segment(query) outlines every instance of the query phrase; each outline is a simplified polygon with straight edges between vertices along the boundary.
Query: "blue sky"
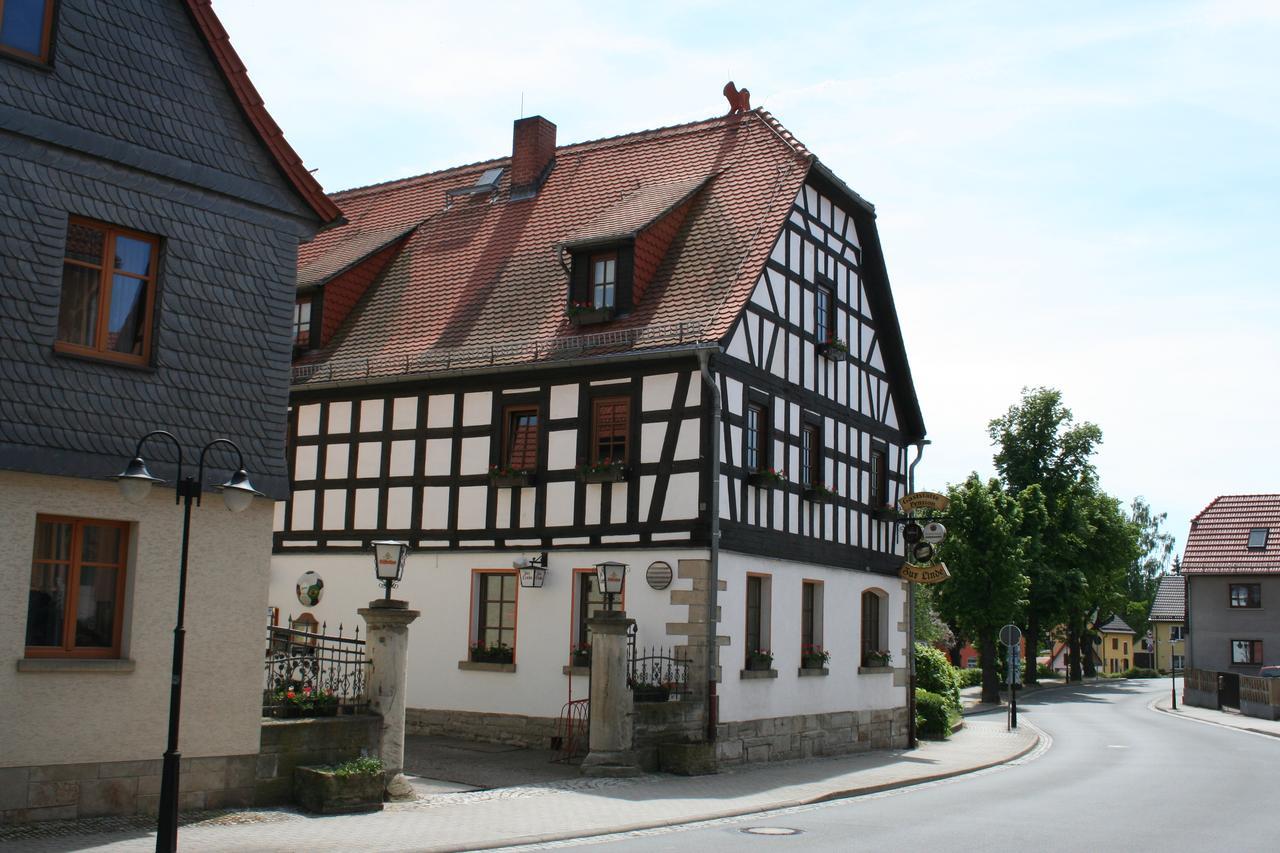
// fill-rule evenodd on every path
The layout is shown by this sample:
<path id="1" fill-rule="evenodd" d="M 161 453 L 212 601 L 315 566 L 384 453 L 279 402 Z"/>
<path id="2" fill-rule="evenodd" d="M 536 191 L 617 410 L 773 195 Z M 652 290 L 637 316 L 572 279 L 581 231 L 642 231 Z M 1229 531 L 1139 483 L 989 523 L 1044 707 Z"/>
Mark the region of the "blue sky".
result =
<path id="1" fill-rule="evenodd" d="M 1078 418 L 1099 423 L 1105 438 L 1097 462 L 1104 488 L 1126 501 L 1140 494 L 1168 518 L 1181 547 L 1190 518 L 1218 493 L 1280 492 L 1277 320 L 1280 313 L 1280 4 L 1271 2 L 885 3 L 778 4 L 705 2 L 478 4 L 367 0 L 358 9 L 332 0 L 216 0 L 217 10 L 276 120 L 327 189 L 336 190 L 506 154 L 514 118 L 539 113 L 556 122 L 564 143 L 719 115 L 727 107 L 719 91 L 731 77 L 878 209 L 880 232 L 932 445 L 917 472 L 918 486 L 937 487 L 992 468 L 985 424 L 1017 400 L 1023 385 L 1059 387 Z"/>

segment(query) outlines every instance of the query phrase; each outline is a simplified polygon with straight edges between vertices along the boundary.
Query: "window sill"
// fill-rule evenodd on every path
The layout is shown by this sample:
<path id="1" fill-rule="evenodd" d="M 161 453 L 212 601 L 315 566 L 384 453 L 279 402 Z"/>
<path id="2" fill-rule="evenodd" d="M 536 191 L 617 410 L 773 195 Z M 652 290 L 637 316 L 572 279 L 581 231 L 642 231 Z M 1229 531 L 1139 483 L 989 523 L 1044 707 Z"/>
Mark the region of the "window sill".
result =
<path id="1" fill-rule="evenodd" d="M 458 661 L 458 669 L 468 671 L 512 673 L 516 672 L 516 664 L 512 663 L 498 663 L 463 661 Z"/>
<path id="2" fill-rule="evenodd" d="M 778 676 L 778 671 L 773 669 L 761 670 L 752 670 L 744 669 L 740 671 L 740 678 L 745 680 L 756 679 L 776 679 Z"/>
<path id="3" fill-rule="evenodd" d="M 828 667 L 818 668 L 802 667 L 798 669 L 798 677 L 817 677 L 828 676 L 830 671 Z"/>
<path id="4" fill-rule="evenodd" d="M 878 667 L 866 666 L 860 666 L 858 669 L 858 674 L 892 674 L 895 669 L 891 666 L 882 666 Z"/>
<path id="5" fill-rule="evenodd" d="M 136 661 L 128 659 L 55 658 L 21 658 L 16 661 L 17 672 L 108 673 L 130 673 L 136 669 Z"/>
<path id="6" fill-rule="evenodd" d="M 562 673 L 567 676 L 581 676 L 585 677 L 589 675 L 590 670 L 589 666 L 569 666 L 567 665 L 562 667 Z"/>

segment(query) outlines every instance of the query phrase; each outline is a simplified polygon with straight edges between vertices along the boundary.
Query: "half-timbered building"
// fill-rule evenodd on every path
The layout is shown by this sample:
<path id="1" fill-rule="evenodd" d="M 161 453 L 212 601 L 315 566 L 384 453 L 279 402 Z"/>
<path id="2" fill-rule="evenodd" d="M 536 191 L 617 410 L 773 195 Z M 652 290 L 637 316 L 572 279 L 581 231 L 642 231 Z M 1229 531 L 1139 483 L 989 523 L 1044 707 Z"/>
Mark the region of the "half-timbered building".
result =
<path id="1" fill-rule="evenodd" d="M 571 145 L 556 145 L 556 126 L 540 116 L 516 121 L 511 156 L 334 195 L 349 224 L 323 234 L 301 251 L 290 432 L 291 494 L 277 509 L 271 604 L 298 615 L 293 585 L 305 570 L 322 575 L 326 597 L 308 613 L 333 624 L 373 595 L 370 542 L 405 539 L 413 548 L 399 594 L 425 613 L 411 631 L 409 729 L 534 743 L 549 735 L 566 700 L 586 696 L 586 614 L 600 606 L 591 566 L 612 559 L 631 567 L 621 605 L 637 621 L 639 646 L 670 646 L 692 663 L 697 730 L 716 738 L 721 761 L 764 760 L 904 743 L 906 735 L 906 593 L 891 508 L 904 489 L 910 448 L 925 435 L 870 205 L 847 187 L 766 111 L 748 110 L 700 122 Z M 546 553 L 548 571 L 542 588 L 521 588 L 513 563 Z"/>

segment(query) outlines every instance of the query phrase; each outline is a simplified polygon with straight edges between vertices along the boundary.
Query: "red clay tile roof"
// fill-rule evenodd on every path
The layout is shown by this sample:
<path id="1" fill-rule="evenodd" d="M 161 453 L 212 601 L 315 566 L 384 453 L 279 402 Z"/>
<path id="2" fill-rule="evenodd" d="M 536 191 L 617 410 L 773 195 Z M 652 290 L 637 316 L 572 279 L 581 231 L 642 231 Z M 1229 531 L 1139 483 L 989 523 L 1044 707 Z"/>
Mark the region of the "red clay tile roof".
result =
<path id="1" fill-rule="evenodd" d="M 570 247 L 582 247 L 634 237 L 641 231 L 680 205 L 698 191 L 712 176 L 708 175 L 681 180 L 644 185 L 637 189 L 606 210 L 598 217 L 567 234 L 562 244 Z"/>
<path id="2" fill-rule="evenodd" d="M 1193 519 L 1183 555 L 1181 567 L 1183 574 L 1280 574 L 1280 494 L 1219 496 Z M 1247 547 L 1250 530 L 1263 527 L 1269 530 L 1265 548 L 1252 550 Z"/>
<path id="3" fill-rule="evenodd" d="M 355 309 L 334 342 L 295 379 L 316 382 L 369 378 L 496 363 L 518 363 L 548 358 L 547 342 L 571 338 L 579 331 L 564 317 L 569 282 L 561 247 L 572 235 L 642 225 L 689 198 L 685 220 L 633 313 L 610 322 L 579 344 L 626 349 L 656 348 L 718 341 L 725 336 L 746 302 L 814 159 L 768 115 L 758 111 L 557 148 L 554 168 L 534 199 L 509 201 L 509 174 L 504 173 L 495 192 L 449 198 L 448 190 L 470 186 L 488 168 L 510 165 L 504 158 L 334 194 L 348 224 L 324 232 L 300 250 L 300 267 L 305 271 L 337 251 L 355 235 L 413 229 L 401 253 Z"/>
<path id="4" fill-rule="evenodd" d="M 341 211 L 325 194 L 322 188 L 305 167 L 298 155 L 285 139 L 282 131 L 266 110 L 264 103 L 248 76 L 246 68 L 231 44 L 227 33 L 212 8 L 211 0 L 186 0 L 185 5 L 244 114 L 284 176 L 325 225 L 341 218 Z"/>

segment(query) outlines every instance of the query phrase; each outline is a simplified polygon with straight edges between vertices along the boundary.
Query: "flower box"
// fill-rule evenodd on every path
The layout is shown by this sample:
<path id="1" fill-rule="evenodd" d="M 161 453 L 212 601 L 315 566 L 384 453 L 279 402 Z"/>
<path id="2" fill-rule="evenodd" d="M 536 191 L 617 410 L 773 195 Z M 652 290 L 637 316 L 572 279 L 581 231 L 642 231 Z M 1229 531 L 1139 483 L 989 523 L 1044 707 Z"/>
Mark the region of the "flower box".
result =
<path id="1" fill-rule="evenodd" d="M 294 773 L 294 797 L 299 806 L 309 811 L 320 814 L 346 814 L 382 810 L 385 781 L 380 761 L 365 759 L 336 767 L 296 767 Z M 362 767 L 368 768 L 348 771 L 348 767 Z"/>
<path id="2" fill-rule="evenodd" d="M 469 660 L 473 663 L 483 663 L 510 664 L 514 663 L 514 649 L 504 646 L 486 646 L 477 644 L 470 647 L 469 654 Z"/>
<path id="3" fill-rule="evenodd" d="M 747 477 L 748 483 L 759 488 L 777 488 L 782 486 L 786 481 L 785 472 L 767 469 L 758 471 L 750 472 Z"/>
<path id="4" fill-rule="evenodd" d="M 812 486 L 804 489 L 803 496 L 806 501 L 822 504 L 826 504 L 831 502 L 835 495 L 833 491 L 821 486 Z"/>
<path id="5" fill-rule="evenodd" d="M 621 482 L 627 479 L 625 467 L 620 465 L 583 467 L 578 470 L 578 477 L 582 483 L 614 483 Z"/>
<path id="6" fill-rule="evenodd" d="M 803 646 L 801 656 L 801 667 L 807 669 L 824 669 L 830 659 L 830 653 L 818 646 Z"/>
<path id="7" fill-rule="evenodd" d="M 588 648 L 584 650 L 575 650 L 571 652 L 570 663 L 570 667 L 589 667 L 591 662 L 591 650 Z"/>
<path id="8" fill-rule="evenodd" d="M 592 325 L 604 323 L 613 319 L 615 314 L 614 308 L 597 308 L 570 310 L 568 314 L 569 321 L 572 325 L 579 326 Z"/>
<path id="9" fill-rule="evenodd" d="M 489 475 L 491 483 L 496 487 L 525 487 L 533 485 L 533 474 L 530 472 L 510 471 L 491 471 Z"/>
<path id="10" fill-rule="evenodd" d="M 773 655 L 767 650 L 757 650 L 748 654 L 745 668 L 749 671 L 764 671 L 772 669 Z"/>
<path id="11" fill-rule="evenodd" d="M 833 362 L 843 362 L 848 359 L 849 353 L 847 345 L 840 341 L 835 340 L 819 344 L 817 348 L 819 355 Z"/>
<path id="12" fill-rule="evenodd" d="M 886 653 L 872 653 L 870 652 L 865 655 L 864 662 L 864 666 L 871 668 L 884 668 L 889 666 L 891 656 Z"/>

